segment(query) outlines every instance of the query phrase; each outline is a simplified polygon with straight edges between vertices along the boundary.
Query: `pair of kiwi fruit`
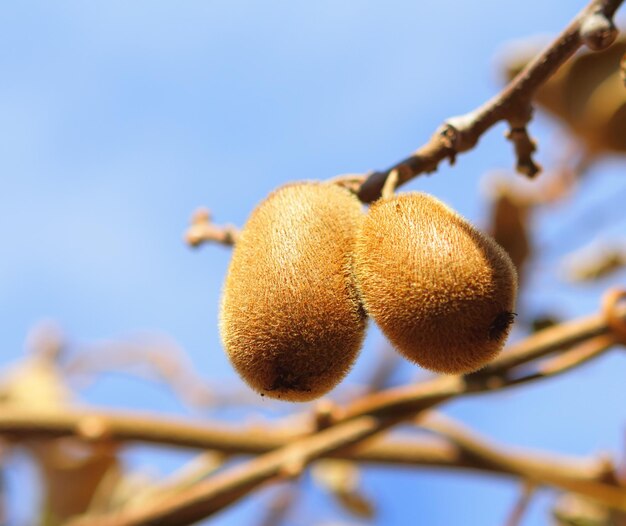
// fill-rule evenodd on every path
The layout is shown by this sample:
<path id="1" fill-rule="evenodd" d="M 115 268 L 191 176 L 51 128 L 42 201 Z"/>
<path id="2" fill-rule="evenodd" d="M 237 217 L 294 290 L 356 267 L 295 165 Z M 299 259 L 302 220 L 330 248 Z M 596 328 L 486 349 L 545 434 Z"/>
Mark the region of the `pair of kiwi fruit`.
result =
<path id="1" fill-rule="evenodd" d="M 373 318 L 396 349 L 406 358 L 430 370 L 450 374 L 468 373 L 482 367 L 500 351 L 509 332 L 517 286 L 516 272 L 508 255 L 493 239 L 481 233 L 450 208 L 432 196 L 422 193 L 406 193 L 376 201 L 364 215 L 360 201 L 349 191 L 332 183 L 305 182 L 286 185 L 271 193 L 252 213 L 237 241 L 225 283 L 221 307 L 220 328 L 223 342 L 231 363 L 246 382 L 262 395 L 292 401 L 308 401 L 323 395 L 339 383 L 352 366 L 362 346 L 368 315 Z"/>

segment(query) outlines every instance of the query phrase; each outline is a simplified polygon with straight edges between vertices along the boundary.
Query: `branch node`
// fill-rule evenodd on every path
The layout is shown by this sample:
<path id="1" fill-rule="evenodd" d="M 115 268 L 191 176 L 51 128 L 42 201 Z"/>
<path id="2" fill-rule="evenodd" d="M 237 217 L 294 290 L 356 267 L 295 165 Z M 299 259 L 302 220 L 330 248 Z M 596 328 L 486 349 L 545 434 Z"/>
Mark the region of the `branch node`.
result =
<path id="1" fill-rule="evenodd" d="M 80 418 L 76 424 L 76 432 L 79 437 L 92 442 L 107 440 L 111 435 L 111 431 L 107 423 L 102 417 L 94 415 L 90 415 Z"/>
<path id="2" fill-rule="evenodd" d="M 461 153 L 473 149 L 478 142 L 479 134 L 468 131 L 473 129 L 475 123 L 478 115 L 475 110 L 466 114 L 452 117 L 446 120 L 439 132 L 444 140 L 444 145 L 452 151 L 451 156 L 451 164 L 454 164 L 454 158 L 457 153 Z"/>
<path id="3" fill-rule="evenodd" d="M 294 457 L 289 459 L 285 461 L 279 470 L 278 474 L 280 478 L 290 480 L 297 479 L 303 472 L 305 470 L 306 464 L 304 460 L 301 455 L 295 455 Z"/>
<path id="4" fill-rule="evenodd" d="M 618 31 L 614 24 L 613 20 L 605 14 L 602 10 L 598 10 L 584 19 L 580 27 L 580 35 L 585 44 L 593 51 L 600 51 L 606 49 L 614 42 L 618 35 Z"/>

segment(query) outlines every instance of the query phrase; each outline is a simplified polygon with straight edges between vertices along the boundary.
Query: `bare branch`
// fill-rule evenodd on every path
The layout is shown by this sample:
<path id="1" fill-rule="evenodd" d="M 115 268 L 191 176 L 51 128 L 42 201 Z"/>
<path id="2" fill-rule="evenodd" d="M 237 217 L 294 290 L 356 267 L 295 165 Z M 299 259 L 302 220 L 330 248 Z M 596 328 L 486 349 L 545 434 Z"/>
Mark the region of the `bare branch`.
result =
<path id="1" fill-rule="evenodd" d="M 239 498 L 267 480 L 288 476 L 297 476 L 308 463 L 321 455 L 344 448 L 364 439 L 384 426 L 373 417 L 360 417 L 296 441 L 248 462 L 225 471 L 204 482 L 199 483 L 187 491 L 144 507 L 106 516 L 91 517 L 87 516 L 71 524 L 75 526 L 99 525 L 124 526 L 151 524 L 170 525 L 184 525 L 206 517 Z M 453 425 L 431 415 L 420 424 L 450 437 L 468 456 L 497 471 L 512 473 L 531 479 L 537 484 L 545 484 L 568 489 L 599 499 L 606 504 L 626 510 L 626 501 L 622 502 L 622 491 L 603 482 L 608 467 L 602 459 L 579 469 L 570 463 L 561 463 L 550 457 L 541 458 L 495 446 L 477 438 L 457 425 Z"/>
<path id="2" fill-rule="evenodd" d="M 279 492 L 269 504 L 266 514 L 262 519 L 259 526 L 279 526 L 284 523 L 285 519 L 293 505 L 299 495 L 299 489 L 290 484 Z"/>
<path id="3" fill-rule="evenodd" d="M 103 372 L 118 372 L 135 368 L 138 376 L 145 372 L 146 379 L 154 376 L 155 380 L 164 382 L 185 402 L 192 406 L 201 407 L 220 405 L 225 405 L 230 402 L 210 389 L 206 381 L 197 374 L 183 350 L 175 342 L 163 337 L 157 336 L 132 340 L 104 341 L 97 344 L 79 348 L 66 362 L 63 366 L 66 375 L 70 377 L 90 377 Z"/>
<path id="4" fill-rule="evenodd" d="M 566 322 L 549 328 L 534 334 L 512 346 L 484 368 L 473 375 L 483 377 L 490 375 L 496 375 L 513 367 L 544 356 L 559 350 L 598 336 L 612 334 L 612 330 L 605 314 L 599 314 Z M 615 316 L 619 319 L 626 320 L 626 307 L 617 308 Z"/>
<path id="5" fill-rule="evenodd" d="M 124 526 L 154 524 L 165 526 L 181 526 L 192 523 L 209 516 L 231 503 L 237 500 L 264 482 L 272 479 L 297 476 L 311 461 L 327 453 L 351 446 L 369 437 L 381 428 L 381 423 L 378 418 L 365 416 L 333 426 L 313 435 L 304 437 L 283 447 L 260 456 L 243 464 L 224 471 L 174 496 L 155 503 L 149 508 L 131 509 L 124 513 L 116 513 L 109 516 L 87 517 L 73 521 L 72 525 Z"/>
<path id="6" fill-rule="evenodd" d="M 139 442 L 168 446 L 217 451 L 227 454 L 250 455 L 265 453 L 289 443 L 298 437 L 293 432 L 277 431 L 268 427 L 228 426 L 207 422 L 199 424 L 191 421 L 134 413 L 101 413 L 93 411 L 64 410 L 54 414 L 41 411 L 5 409 L 0 414 L 0 434 L 17 440 L 38 439 L 49 439 L 61 437 L 78 437 L 88 441 Z M 334 453 L 328 457 L 372 463 L 411 466 L 477 470 L 507 475 L 507 471 L 481 461 L 474 456 L 467 455 L 450 441 L 433 437 L 421 437 L 408 439 L 397 438 L 373 441 L 347 451 Z M 595 476 L 595 464 L 586 460 L 573 459 L 561 460 L 546 456 L 542 463 L 554 464 L 556 470 L 566 470 L 574 477 Z"/>
<path id="7" fill-rule="evenodd" d="M 535 493 L 535 485 L 527 481 L 523 481 L 520 490 L 520 494 L 504 526 L 520 526 L 530 503 Z"/>
<path id="8" fill-rule="evenodd" d="M 616 339 L 612 336 L 600 336 L 586 342 L 580 343 L 571 350 L 540 363 L 536 366 L 536 370 L 532 372 L 519 377 L 515 373 L 515 369 L 505 375 L 510 378 L 507 382 L 508 385 L 517 385 L 561 374 L 582 365 L 587 362 L 600 356 L 617 343 Z"/>
<path id="9" fill-rule="evenodd" d="M 447 119 L 423 146 L 410 156 L 384 171 L 371 173 L 360 189 L 359 196 L 363 202 L 371 202 L 379 198 L 387 177 L 395 170 L 398 174 L 398 186 L 421 174 L 434 172 L 443 160 L 448 159 L 454 164 L 457 154 L 473 149 L 482 135 L 496 123 L 505 120 L 512 124 L 511 138 L 514 142 L 518 155 L 518 167 L 528 175 L 535 175 L 537 167 L 529 156 L 534 148 L 525 128 L 528 118 L 528 109 L 536 90 L 568 59 L 584 44 L 595 50 L 604 49 L 613 42 L 617 34 L 611 18 L 623 0 L 593 0 L 548 47 L 530 63 L 497 95 L 478 108 L 464 115 Z"/>
<path id="10" fill-rule="evenodd" d="M 611 465 L 607 465 L 604 473 L 596 480 L 573 480 L 568 477 L 563 478 L 561 473 L 545 473 L 544 466 L 540 463 L 534 465 L 527 463 L 520 464 L 517 457 L 509 452 L 504 453 L 492 444 L 452 420 L 441 415 L 431 412 L 418 419 L 419 425 L 437 432 L 451 439 L 462 448 L 475 455 L 518 473 L 523 478 L 538 485 L 547 484 L 581 494 L 607 506 L 622 511 L 626 511 L 626 490 L 614 484 L 606 483 L 606 479 L 611 479 L 614 469 Z"/>

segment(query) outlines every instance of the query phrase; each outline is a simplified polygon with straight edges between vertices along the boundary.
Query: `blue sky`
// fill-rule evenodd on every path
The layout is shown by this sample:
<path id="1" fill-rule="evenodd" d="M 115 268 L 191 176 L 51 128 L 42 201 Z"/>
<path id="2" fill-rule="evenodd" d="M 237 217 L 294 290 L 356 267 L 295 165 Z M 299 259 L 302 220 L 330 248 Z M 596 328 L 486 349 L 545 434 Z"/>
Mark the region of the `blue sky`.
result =
<path id="1" fill-rule="evenodd" d="M 8 2 L 0 6 L 0 236 L 3 240 L 0 274 L 1 361 L 6 364 L 21 358 L 26 331 L 41 318 L 55 318 L 77 343 L 155 331 L 174 337 L 188 352 L 196 370 L 212 382 L 235 385 L 238 381 L 221 350 L 216 319 L 221 286 L 230 252 L 218 246 L 191 252 L 181 240 L 193 208 L 208 205 L 218 222 L 242 224 L 253 207 L 272 189 L 290 180 L 329 178 L 338 174 L 388 167 L 424 142 L 444 118 L 470 110 L 491 96 L 499 86 L 495 57 L 504 42 L 528 35 L 558 32 L 585 3 L 530 0 L 526 2 L 390 1 L 293 2 L 195 1 L 79 2 L 57 3 L 41 1 Z M 621 447 L 625 413 L 622 405 L 624 358 L 615 352 L 574 375 L 539 386 L 450 404 L 445 410 L 474 427 L 508 443 L 580 454 Z M 373 468 L 365 470 L 365 490 L 382 498 L 379 524 L 412 524 L 417 512 L 429 524 L 501 524 L 516 495 L 517 485 L 493 479 L 420 471 Z M 565 317 L 593 312 L 608 281 L 569 289 L 558 277 L 559 256 L 589 242 L 597 233 L 612 239 L 623 233 L 624 218 L 598 222 L 600 230 L 571 228 L 581 214 L 624 188 L 624 160 L 614 158 L 595 167 L 571 202 L 543 212 L 536 219 L 538 240 L 550 246 L 523 304 L 531 313 L 556 309 Z M 485 223 L 488 209 L 479 185 L 484 174 L 513 167 L 512 149 L 499 125 L 482 138 L 478 147 L 432 176 L 419 178 L 405 188 L 431 192 L 480 225 Z M 108 376 L 81 394 L 93 405 L 189 414 L 164 390 L 123 376 Z M 532 124 L 532 133 L 540 139 L 539 161 L 548 166 L 560 155 L 557 127 L 541 114 Z M 149 448 L 128 454 L 132 465 L 150 464 L 154 470 L 171 471 L 184 456 Z M 259 501 L 249 498 L 240 508 L 219 515 L 214 524 L 244 524 L 260 507 Z M 320 494 L 310 494 L 302 506 L 317 520 L 331 519 L 336 512 Z M 382 339 L 373 329 L 351 380 L 363 378 Z M 547 524 L 545 497 L 532 508 L 529 524 Z M 26 470 L 16 467 L 11 492 L 16 503 L 21 492 L 15 489 Z M 401 371 L 407 379 L 418 373 L 408 364 Z"/>

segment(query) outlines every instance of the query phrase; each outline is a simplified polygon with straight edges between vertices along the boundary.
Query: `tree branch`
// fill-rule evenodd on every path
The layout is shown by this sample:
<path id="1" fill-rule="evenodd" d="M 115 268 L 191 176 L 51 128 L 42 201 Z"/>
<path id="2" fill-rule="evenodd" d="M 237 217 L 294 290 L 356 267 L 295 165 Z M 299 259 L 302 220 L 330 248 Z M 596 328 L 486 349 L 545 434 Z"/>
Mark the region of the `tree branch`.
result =
<path id="1" fill-rule="evenodd" d="M 298 476 L 309 462 L 325 454 L 351 446 L 369 437 L 385 425 L 373 417 L 364 416 L 337 425 L 313 435 L 302 438 L 297 441 L 245 463 L 226 470 L 196 485 L 188 490 L 145 506 L 103 516 L 92 517 L 87 516 L 72 522 L 71 526 L 137 526 L 141 525 L 180 526 L 208 517 L 270 479 Z M 621 490 L 602 481 L 608 468 L 604 462 L 589 465 L 576 476 L 572 476 L 571 466 L 563 469 L 553 460 L 547 461 L 489 445 L 455 430 L 454 440 L 472 456 L 496 470 L 530 477 L 537 484 L 546 484 L 578 492 L 596 498 L 609 505 L 626 510 L 626 494 Z M 453 434 L 450 430 L 443 428 L 443 432 Z M 431 422 L 430 426 L 437 430 L 436 425 Z"/>
<path id="2" fill-rule="evenodd" d="M 432 412 L 417 420 L 420 425 L 437 432 L 451 439 L 462 448 L 476 455 L 480 458 L 487 459 L 518 474 L 524 479 L 536 484 L 552 485 L 568 491 L 572 491 L 593 499 L 609 507 L 626 512 L 626 489 L 606 481 L 614 481 L 614 470 L 608 463 L 602 476 L 595 480 L 573 480 L 568 477 L 562 477 L 562 473 L 545 472 L 542 464 L 519 463 L 517 458 L 509 452 L 504 453 L 495 446 L 464 427 L 441 415 Z"/>
<path id="3" fill-rule="evenodd" d="M 42 411 L 6 409 L 0 412 L 0 435 L 19 441 L 30 440 L 46 440 L 64 437 L 74 437 L 89 441 L 105 441 L 131 443 L 138 442 L 164 446 L 216 451 L 231 455 L 253 455 L 266 453 L 289 443 L 303 435 L 261 427 L 244 427 L 228 426 L 205 422 L 200 424 L 194 422 L 137 413 L 102 413 L 91 410 L 67 410 L 53 414 Z M 410 467 L 431 467 L 474 470 L 497 474 L 510 474 L 506 470 L 468 454 L 447 439 L 433 437 L 392 438 L 376 440 L 345 451 L 332 453 L 327 457 L 363 462 Z M 595 477 L 596 463 L 587 460 L 571 459 L 556 459 L 546 455 L 540 460 L 544 464 L 553 464 L 555 470 L 566 471 L 574 478 Z"/>
<path id="4" fill-rule="evenodd" d="M 182 526 L 210 516 L 270 479 L 298 476 L 311 461 L 325 454 L 348 447 L 369 437 L 381 428 L 381 422 L 375 417 L 366 416 L 347 421 L 296 441 L 244 463 L 228 469 L 177 494 L 153 503 L 152 507 L 145 506 L 140 509 L 132 509 L 104 516 L 88 517 L 71 522 L 72 526 L 124 526 L 139 525 Z"/>
<path id="5" fill-rule="evenodd" d="M 434 172 L 442 160 L 449 159 L 453 165 L 457 154 L 473 149 L 486 131 L 500 121 L 509 121 L 511 131 L 508 136 L 515 144 L 518 156 L 517 169 L 531 177 L 539 171 L 531 157 L 534 146 L 526 130 L 526 126 L 530 119 L 531 101 L 537 89 L 585 43 L 593 50 L 606 49 L 615 39 L 618 34 L 611 19 L 623 0 L 593 0 L 550 45 L 520 72 L 501 92 L 481 106 L 466 114 L 448 119 L 437 129 L 428 142 L 410 156 L 384 171 L 371 173 L 360 188 L 358 197 L 364 202 L 371 202 L 379 198 L 388 175 L 395 170 L 398 174 L 398 186 L 421 174 Z"/>

